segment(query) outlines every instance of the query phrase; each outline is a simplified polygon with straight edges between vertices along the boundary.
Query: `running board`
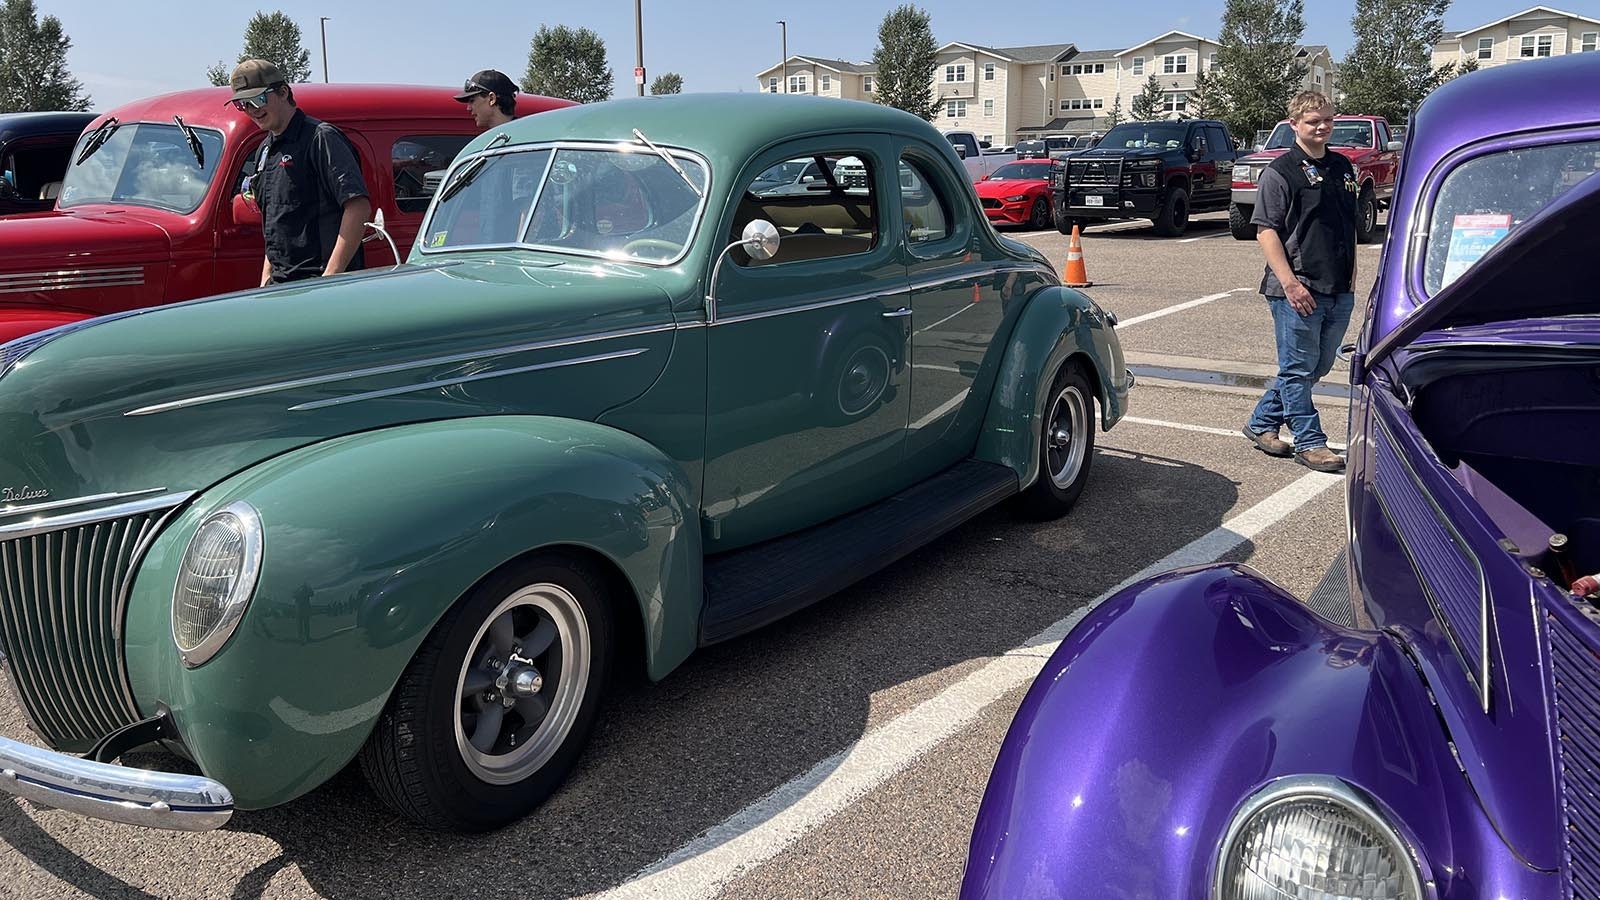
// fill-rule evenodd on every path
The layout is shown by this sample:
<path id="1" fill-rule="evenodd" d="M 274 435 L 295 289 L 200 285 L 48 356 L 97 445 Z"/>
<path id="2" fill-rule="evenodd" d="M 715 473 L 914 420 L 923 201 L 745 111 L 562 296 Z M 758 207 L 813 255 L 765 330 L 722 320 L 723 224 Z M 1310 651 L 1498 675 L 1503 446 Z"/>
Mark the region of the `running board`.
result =
<path id="1" fill-rule="evenodd" d="M 1018 480 L 1014 469 L 969 459 L 872 506 L 806 530 L 710 558 L 705 563 L 706 604 L 699 631 L 702 647 L 754 630 L 832 594 L 889 565 L 1018 492 Z"/>

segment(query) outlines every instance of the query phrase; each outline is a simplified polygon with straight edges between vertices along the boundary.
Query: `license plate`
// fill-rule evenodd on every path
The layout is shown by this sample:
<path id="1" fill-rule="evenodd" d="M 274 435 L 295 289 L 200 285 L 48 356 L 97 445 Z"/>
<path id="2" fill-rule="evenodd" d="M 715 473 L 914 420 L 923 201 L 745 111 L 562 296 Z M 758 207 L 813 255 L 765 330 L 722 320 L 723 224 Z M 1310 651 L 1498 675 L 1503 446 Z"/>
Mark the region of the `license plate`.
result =
<path id="1" fill-rule="evenodd" d="M 1084 199 L 1085 206 L 1100 207 L 1104 206 L 1104 197 L 1097 195 L 1086 195 Z"/>

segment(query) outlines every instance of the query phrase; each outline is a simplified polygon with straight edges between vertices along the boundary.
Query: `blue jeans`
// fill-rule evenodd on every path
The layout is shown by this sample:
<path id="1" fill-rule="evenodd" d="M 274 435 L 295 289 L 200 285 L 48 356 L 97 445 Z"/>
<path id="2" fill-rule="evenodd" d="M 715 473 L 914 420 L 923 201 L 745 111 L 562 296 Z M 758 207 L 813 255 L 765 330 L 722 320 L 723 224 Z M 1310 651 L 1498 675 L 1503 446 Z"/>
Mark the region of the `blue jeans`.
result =
<path id="1" fill-rule="evenodd" d="M 1327 438 L 1321 428 L 1319 415 L 1312 401 L 1312 389 L 1331 369 L 1354 307 L 1354 293 L 1332 295 L 1312 293 L 1317 307 L 1309 315 L 1301 316 L 1284 297 L 1266 297 L 1273 316 L 1279 372 L 1257 404 L 1250 419 L 1249 428 L 1256 433 L 1275 431 L 1286 425 L 1293 437 L 1296 453 L 1326 446 Z"/>

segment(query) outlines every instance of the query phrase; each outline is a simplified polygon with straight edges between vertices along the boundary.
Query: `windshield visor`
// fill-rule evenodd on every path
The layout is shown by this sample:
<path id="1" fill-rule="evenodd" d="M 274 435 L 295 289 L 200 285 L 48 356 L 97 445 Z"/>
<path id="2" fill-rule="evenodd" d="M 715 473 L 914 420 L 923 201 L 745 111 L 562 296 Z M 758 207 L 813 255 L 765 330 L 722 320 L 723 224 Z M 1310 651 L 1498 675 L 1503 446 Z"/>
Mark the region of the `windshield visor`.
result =
<path id="1" fill-rule="evenodd" d="M 213 129 L 193 128 L 203 149 L 204 165 L 199 164 L 182 131 L 175 125 L 132 123 L 118 126 L 106 142 L 81 163 L 68 168 L 58 201 L 59 208 L 98 203 L 126 204 L 152 207 L 182 213 L 193 212 L 203 200 L 222 157 L 223 136 Z M 93 131 L 80 138 L 72 159 L 82 153 Z"/>
<path id="2" fill-rule="evenodd" d="M 692 239 L 699 216 L 707 182 L 705 163 L 687 156 L 674 155 L 682 175 L 654 152 L 631 148 L 535 148 L 463 160 L 446 177 L 424 231 L 423 253 L 472 248 L 523 246 L 559 252 L 661 264 L 679 259 Z"/>

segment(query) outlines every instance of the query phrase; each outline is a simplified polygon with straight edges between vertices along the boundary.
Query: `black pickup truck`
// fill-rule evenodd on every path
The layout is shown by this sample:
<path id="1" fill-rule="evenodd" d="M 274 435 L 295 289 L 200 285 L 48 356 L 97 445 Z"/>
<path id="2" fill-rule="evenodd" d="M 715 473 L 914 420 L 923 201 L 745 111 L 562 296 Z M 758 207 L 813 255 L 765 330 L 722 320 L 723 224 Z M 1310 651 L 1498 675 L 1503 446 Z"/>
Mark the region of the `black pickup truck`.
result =
<path id="1" fill-rule="evenodd" d="M 1070 233 L 1073 225 L 1116 219 L 1151 218 L 1159 235 L 1174 236 L 1184 233 L 1191 213 L 1227 210 L 1231 197 L 1232 166 L 1239 153 L 1221 121 L 1195 119 L 1123 123 L 1109 130 L 1094 149 L 1056 161 L 1051 173 L 1051 195 L 1056 224 L 1061 233 Z"/>

